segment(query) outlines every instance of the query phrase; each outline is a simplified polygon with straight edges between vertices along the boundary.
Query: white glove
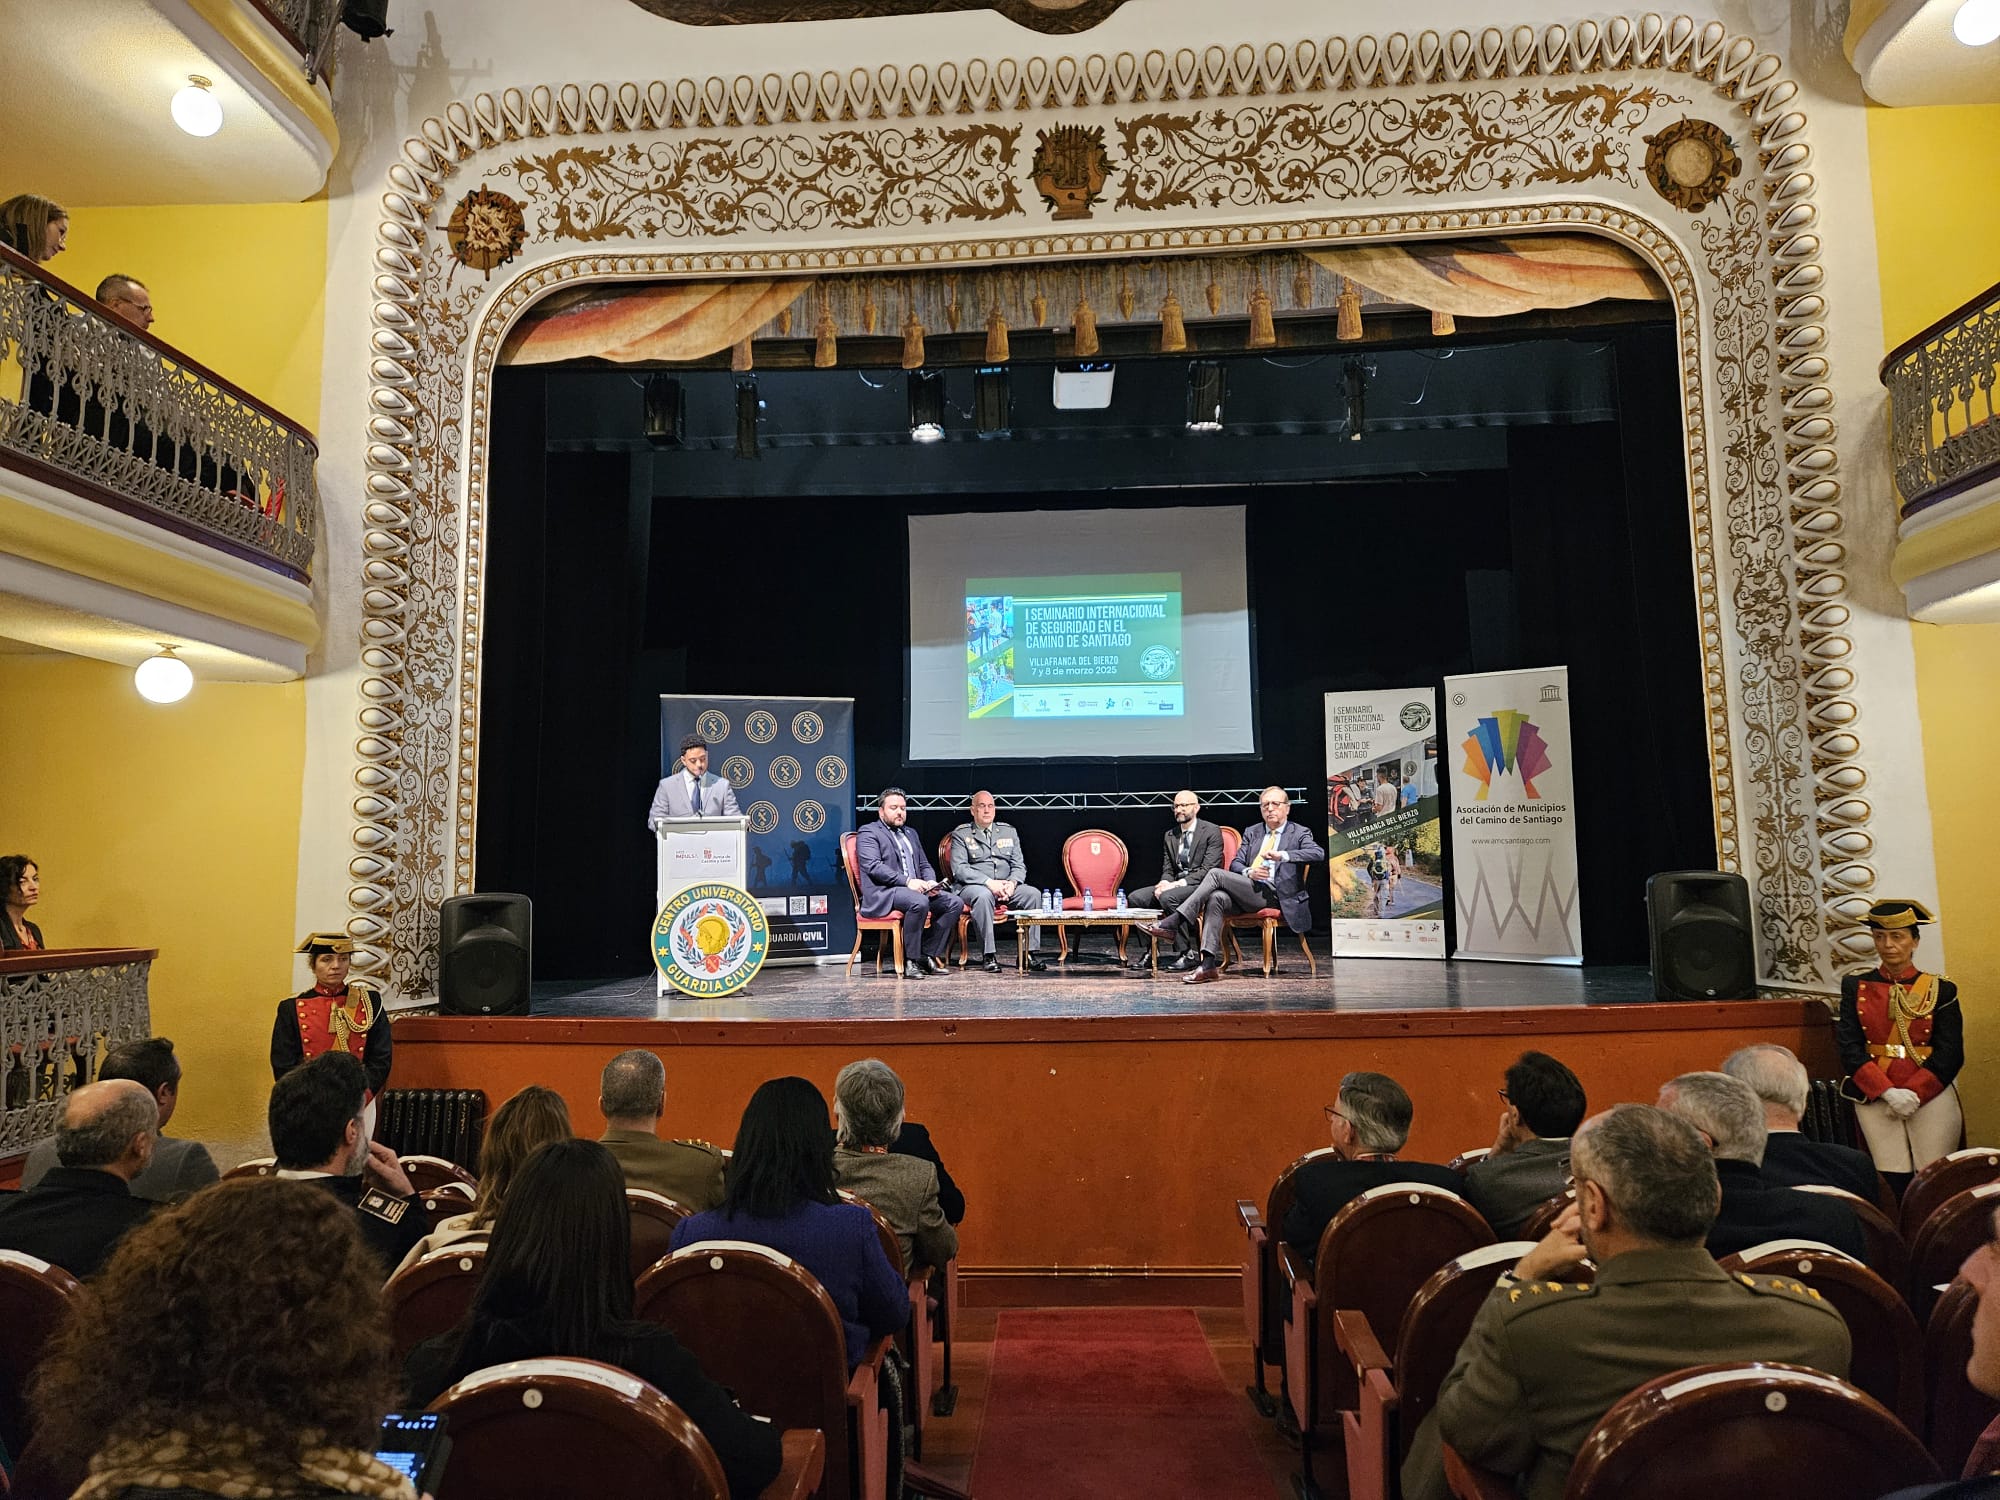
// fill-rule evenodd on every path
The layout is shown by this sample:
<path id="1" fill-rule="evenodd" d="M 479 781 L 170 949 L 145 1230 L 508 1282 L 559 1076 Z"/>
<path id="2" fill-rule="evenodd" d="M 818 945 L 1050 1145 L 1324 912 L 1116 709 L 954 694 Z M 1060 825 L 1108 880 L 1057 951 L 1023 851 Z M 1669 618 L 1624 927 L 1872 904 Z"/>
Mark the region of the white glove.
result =
<path id="1" fill-rule="evenodd" d="M 1880 1100 L 1894 1117 L 1900 1120 L 1906 1120 L 1915 1114 L 1923 1103 L 1918 1094 L 1911 1090 L 1903 1088 L 1891 1088 L 1884 1092 Z"/>

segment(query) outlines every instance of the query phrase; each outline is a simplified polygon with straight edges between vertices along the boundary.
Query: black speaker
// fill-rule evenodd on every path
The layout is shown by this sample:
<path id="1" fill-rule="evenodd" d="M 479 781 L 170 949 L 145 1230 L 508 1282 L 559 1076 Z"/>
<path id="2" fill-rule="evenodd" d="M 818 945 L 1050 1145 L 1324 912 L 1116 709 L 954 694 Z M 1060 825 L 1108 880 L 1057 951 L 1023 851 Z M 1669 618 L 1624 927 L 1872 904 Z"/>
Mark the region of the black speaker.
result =
<path id="1" fill-rule="evenodd" d="M 1676 871 L 1654 874 L 1646 884 L 1650 957 L 1656 1000 L 1747 999 L 1755 994 L 1755 956 L 1748 887 L 1742 876 L 1714 871 Z"/>
<path id="2" fill-rule="evenodd" d="M 532 903 L 527 896 L 508 893 L 488 893 L 447 898 L 441 906 L 438 960 L 439 1009 L 444 1014 L 491 1015 L 526 1015 L 530 1013 Z"/>

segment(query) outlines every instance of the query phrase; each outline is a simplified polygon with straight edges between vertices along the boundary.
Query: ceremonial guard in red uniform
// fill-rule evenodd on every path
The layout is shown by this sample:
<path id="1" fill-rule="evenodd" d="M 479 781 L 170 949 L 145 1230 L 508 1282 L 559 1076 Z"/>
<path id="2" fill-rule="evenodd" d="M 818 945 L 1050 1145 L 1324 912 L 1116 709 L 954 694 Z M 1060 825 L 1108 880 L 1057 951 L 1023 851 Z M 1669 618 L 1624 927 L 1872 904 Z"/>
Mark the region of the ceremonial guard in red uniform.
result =
<path id="1" fill-rule="evenodd" d="M 353 941 L 343 933 L 310 934 L 295 951 L 309 956 L 316 982 L 313 988 L 278 1003 L 271 1045 L 271 1063 L 275 1080 L 310 1059 L 332 1050 L 346 1050 L 364 1064 L 369 1103 L 386 1087 L 392 1064 L 391 1023 L 378 993 L 368 983 L 348 980 Z"/>
<path id="2" fill-rule="evenodd" d="M 1865 918 L 1881 961 L 1874 970 L 1848 974 L 1842 980 L 1842 1007 L 1835 1032 L 1843 1064 L 1850 1074 L 1843 1091 L 1856 1102 L 1856 1115 L 1874 1162 L 1887 1177 L 1904 1177 L 1961 1145 L 1963 1120 L 1954 1080 L 1964 1061 L 1962 1014 L 1955 985 L 1943 976 L 1920 972 L 1912 961 L 1921 926 L 1936 920 L 1917 900 L 1898 899 L 1874 902 Z"/>

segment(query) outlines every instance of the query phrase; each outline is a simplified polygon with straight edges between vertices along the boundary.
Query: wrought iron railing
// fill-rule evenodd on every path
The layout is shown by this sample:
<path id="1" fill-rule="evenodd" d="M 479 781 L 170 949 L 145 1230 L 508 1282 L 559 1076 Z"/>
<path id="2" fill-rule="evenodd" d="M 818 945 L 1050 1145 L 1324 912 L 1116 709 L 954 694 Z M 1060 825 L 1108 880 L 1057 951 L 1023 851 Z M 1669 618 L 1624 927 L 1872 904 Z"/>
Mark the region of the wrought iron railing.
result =
<path id="1" fill-rule="evenodd" d="M 63 1102 L 72 1090 L 96 1079 L 107 1046 L 151 1035 L 147 976 L 157 949 L 94 949 L 9 954 L 0 958 L 0 1156 L 19 1154 L 53 1133 Z"/>
<path id="2" fill-rule="evenodd" d="M 301 55 L 308 82 L 316 82 L 326 74 L 332 43 L 342 13 L 342 0 L 251 0 L 252 4 Z"/>
<path id="3" fill-rule="evenodd" d="M 1994 286 L 1896 348 L 1883 362 L 1880 375 L 1890 394 L 1892 421 L 1892 462 L 1904 516 L 2000 473 L 2000 408 L 1996 408 L 1996 382 L 2000 382 L 2000 285 Z"/>
<path id="4" fill-rule="evenodd" d="M 316 445 L 311 433 L 162 341 L 129 326 L 85 295 L 10 251 L 0 250 L 0 462 L 307 581 L 317 520 Z"/>

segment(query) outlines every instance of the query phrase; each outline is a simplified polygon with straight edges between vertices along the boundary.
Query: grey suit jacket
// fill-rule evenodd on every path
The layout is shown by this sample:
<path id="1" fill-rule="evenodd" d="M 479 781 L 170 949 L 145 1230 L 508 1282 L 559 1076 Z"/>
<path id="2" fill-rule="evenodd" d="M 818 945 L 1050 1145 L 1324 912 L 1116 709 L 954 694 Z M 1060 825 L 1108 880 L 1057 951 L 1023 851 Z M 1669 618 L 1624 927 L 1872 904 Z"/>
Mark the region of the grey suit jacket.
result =
<path id="1" fill-rule="evenodd" d="M 728 779 L 709 771 L 702 776 L 699 806 L 692 805 L 685 771 L 677 770 L 658 783 L 647 817 L 648 830 L 656 830 L 659 822 L 666 817 L 713 816 L 735 816 L 741 813 Z"/>
<path id="2" fill-rule="evenodd" d="M 129 1183 L 129 1192 L 135 1197 L 158 1203 L 177 1203 L 220 1176 L 208 1149 L 199 1142 L 156 1136 L 152 1160 L 146 1169 Z M 29 1154 L 23 1168 L 21 1185 L 24 1190 L 35 1186 L 47 1172 L 60 1165 L 53 1137 L 37 1144 Z"/>
<path id="3" fill-rule="evenodd" d="M 1503 1239 L 1516 1237 L 1528 1218 L 1549 1199 L 1564 1191 L 1570 1138 L 1541 1138 L 1537 1137 L 1504 1154 L 1476 1161 L 1467 1168 L 1464 1195 Z"/>
<path id="4" fill-rule="evenodd" d="M 936 1166 L 918 1157 L 855 1151 L 839 1146 L 834 1153 L 837 1184 L 879 1210 L 895 1230 L 902 1250 L 904 1273 L 918 1266 L 943 1267 L 958 1251 L 957 1233 L 945 1218 L 939 1200 Z"/>

